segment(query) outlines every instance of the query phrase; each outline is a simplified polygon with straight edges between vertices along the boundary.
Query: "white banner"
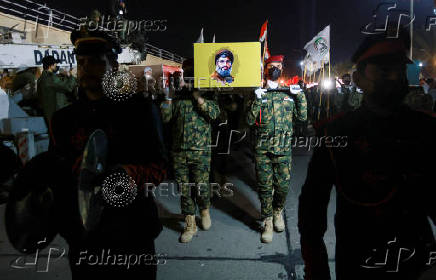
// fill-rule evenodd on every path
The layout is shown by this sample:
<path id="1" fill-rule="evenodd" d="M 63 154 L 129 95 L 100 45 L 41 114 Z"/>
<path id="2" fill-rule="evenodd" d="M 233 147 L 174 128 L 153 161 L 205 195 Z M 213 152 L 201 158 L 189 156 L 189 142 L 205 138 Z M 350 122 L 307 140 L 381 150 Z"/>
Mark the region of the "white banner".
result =
<path id="1" fill-rule="evenodd" d="M 52 55 L 61 61 L 59 65 L 63 67 L 72 65 L 75 66 L 76 64 L 76 59 L 73 53 L 73 46 L 67 46 L 63 47 L 57 46 L 45 46 L 30 44 L 0 44 L 0 68 L 10 68 L 29 67 L 42 66 L 42 58 L 48 55 Z"/>
<path id="2" fill-rule="evenodd" d="M 42 65 L 42 59 L 46 56 L 51 55 L 60 60 L 59 66 L 64 67 L 71 66 L 75 67 L 77 63 L 76 58 L 73 52 L 74 47 L 72 45 L 58 46 L 53 45 L 47 46 L 48 45 L 25 44 L 0 44 L 0 68 L 38 67 Z M 134 64 L 139 63 L 139 53 L 135 50 L 125 48 L 118 57 L 118 63 L 132 63 Z"/>

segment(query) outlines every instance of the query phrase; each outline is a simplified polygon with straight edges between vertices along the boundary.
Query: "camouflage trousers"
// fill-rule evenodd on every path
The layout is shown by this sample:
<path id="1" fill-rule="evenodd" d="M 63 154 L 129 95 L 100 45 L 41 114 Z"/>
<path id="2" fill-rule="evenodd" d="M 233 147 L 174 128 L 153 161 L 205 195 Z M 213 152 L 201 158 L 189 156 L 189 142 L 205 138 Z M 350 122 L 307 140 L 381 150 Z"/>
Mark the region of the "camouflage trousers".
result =
<path id="1" fill-rule="evenodd" d="M 211 153 L 208 151 L 182 151 L 180 152 L 173 152 L 173 163 L 176 183 L 178 183 L 181 193 L 181 210 L 183 215 L 195 215 L 197 206 L 200 210 L 205 209 L 210 207 L 210 186 L 209 181 Z"/>
<path id="2" fill-rule="evenodd" d="M 291 155 L 279 156 L 269 153 L 263 153 L 261 154 L 256 154 L 256 175 L 258 191 L 258 195 L 261 203 L 261 218 L 264 219 L 273 215 L 273 209 L 280 209 L 284 208 L 288 192 L 290 187 Z"/>

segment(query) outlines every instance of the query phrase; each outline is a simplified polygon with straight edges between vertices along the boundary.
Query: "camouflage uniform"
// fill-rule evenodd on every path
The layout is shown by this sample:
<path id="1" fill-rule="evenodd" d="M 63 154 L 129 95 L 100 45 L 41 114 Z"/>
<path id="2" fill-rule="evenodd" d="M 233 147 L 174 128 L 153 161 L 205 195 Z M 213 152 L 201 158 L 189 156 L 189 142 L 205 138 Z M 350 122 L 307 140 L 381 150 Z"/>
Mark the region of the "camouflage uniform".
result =
<path id="1" fill-rule="evenodd" d="M 357 90 L 354 86 L 350 91 L 347 102 L 348 107 L 350 110 L 354 110 L 358 109 L 361 105 L 363 98 L 363 94 L 357 91 Z"/>
<path id="2" fill-rule="evenodd" d="M 256 99 L 253 103 L 248 113 L 247 120 L 249 125 L 256 124 L 255 133 L 255 142 L 256 176 L 258 187 L 258 193 L 261 204 L 261 218 L 263 219 L 272 216 L 273 209 L 280 209 L 284 207 L 287 194 L 289 190 L 290 181 L 291 157 L 292 126 L 293 117 L 300 121 L 305 121 L 307 118 L 307 105 L 304 93 L 300 93 L 292 97 L 285 93 L 277 91 L 267 92 L 261 99 Z"/>
<path id="3" fill-rule="evenodd" d="M 181 189 L 181 206 L 182 214 L 187 215 L 195 215 L 196 205 L 202 210 L 210 207 L 210 196 L 209 181 L 211 150 L 211 126 L 210 121 L 215 119 L 219 116 L 220 112 L 219 108 L 215 100 L 204 100 L 204 104 L 200 105 L 195 101 L 189 99 L 187 100 L 175 100 L 173 104 L 161 103 L 161 110 L 164 123 L 172 122 L 172 153 L 175 178 Z M 188 183 L 196 183 L 194 187 Z"/>

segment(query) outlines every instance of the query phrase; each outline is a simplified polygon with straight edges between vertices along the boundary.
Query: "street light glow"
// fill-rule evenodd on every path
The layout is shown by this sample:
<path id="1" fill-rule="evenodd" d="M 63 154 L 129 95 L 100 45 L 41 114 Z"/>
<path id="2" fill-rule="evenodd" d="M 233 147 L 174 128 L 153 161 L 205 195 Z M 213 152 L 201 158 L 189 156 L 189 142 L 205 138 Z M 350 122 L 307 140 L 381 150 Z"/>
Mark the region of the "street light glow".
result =
<path id="1" fill-rule="evenodd" d="M 327 79 L 325 79 L 324 81 L 323 79 L 322 86 L 323 88 L 329 90 L 327 89 L 331 89 L 333 86 L 333 84 L 331 80 Z"/>

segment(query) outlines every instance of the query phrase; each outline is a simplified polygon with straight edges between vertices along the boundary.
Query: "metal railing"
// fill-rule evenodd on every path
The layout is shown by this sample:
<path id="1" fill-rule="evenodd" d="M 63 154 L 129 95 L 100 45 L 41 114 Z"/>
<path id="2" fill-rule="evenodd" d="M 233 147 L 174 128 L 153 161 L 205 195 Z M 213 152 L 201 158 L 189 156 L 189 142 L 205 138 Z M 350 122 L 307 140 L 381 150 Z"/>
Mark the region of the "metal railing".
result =
<path id="1" fill-rule="evenodd" d="M 20 18 L 44 25 L 58 28 L 67 31 L 77 30 L 81 22 L 80 18 L 58 10 L 50 8 L 45 4 L 44 5 L 28 0 L 0 0 L 0 12 L 16 16 Z M 156 47 L 146 42 L 146 49 L 148 53 L 163 59 L 170 60 L 179 63 L 183 62 L 184 58 L 178 55 Z M 23 32 L 26 32 L 26 23 Z M 19 32 L 22 30 L 16 30 Z"/>
<path id="2" fill-rule="evenodd" d="M 7 0 L 0 0 L 0 12 L 13 15 L 24 19 L 32 21 L 38 24 L 39 23 L 49 26 L 55 27 L 64 30 L 71 31 L 77 28 L 80 22 L 79 18 L 58 10 L 50 8 L 46 5 L 39 4 L 29 0 L 13 0 L 15 1 Z"/>
<path id="3" fill-rule="evenodd" d="M 147 53 L 160 58 L 173 61 L 179 63 L 183 63 L 184 58 L 180 56 L 170 52 L 156 47 L 150 44 L 146 43 L 146 49 Z"/>

